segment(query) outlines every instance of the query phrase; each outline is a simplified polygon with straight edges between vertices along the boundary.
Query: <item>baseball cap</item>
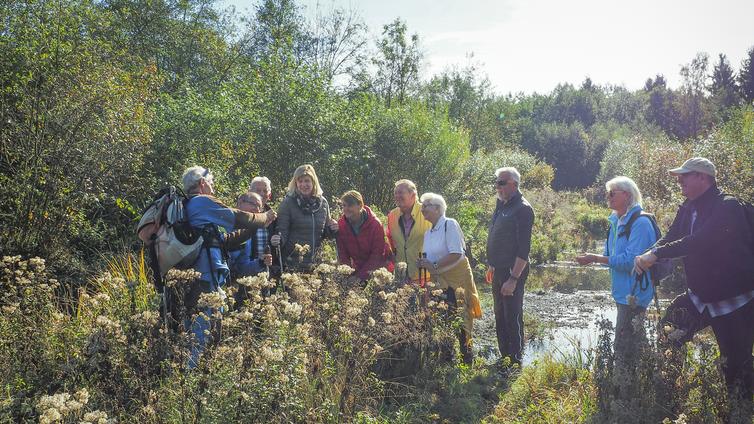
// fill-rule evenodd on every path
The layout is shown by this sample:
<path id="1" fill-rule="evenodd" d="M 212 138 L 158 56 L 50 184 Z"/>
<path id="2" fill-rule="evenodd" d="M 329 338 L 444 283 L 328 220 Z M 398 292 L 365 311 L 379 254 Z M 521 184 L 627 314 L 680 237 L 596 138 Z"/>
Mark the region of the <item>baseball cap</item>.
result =
<path id="1" fill-rule="evenodd" d="M 668 172 L 673 175 L 685 174 L 692 172 L 697 172 L 709 175 L 716 178 L 716 167 L 710 160 L 700 157 L 695 157 L 685 161 L 681 167 L 670 169 Z"/>

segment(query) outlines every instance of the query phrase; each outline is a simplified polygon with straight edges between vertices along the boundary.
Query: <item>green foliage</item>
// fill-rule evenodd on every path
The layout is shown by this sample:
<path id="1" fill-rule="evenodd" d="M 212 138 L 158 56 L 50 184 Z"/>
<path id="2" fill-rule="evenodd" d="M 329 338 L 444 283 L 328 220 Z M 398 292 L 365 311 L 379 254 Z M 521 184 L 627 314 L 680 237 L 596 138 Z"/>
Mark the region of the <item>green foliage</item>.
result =
<path id="1" fill-rule="evenodd" d="M 720 187 L 727 192 L 738 196 L 751 202 L 754 198 L 754 107 L 748 106 L 732 110 L 730 120 L 716 130 L 706 139 L 694 146 L 694 155 L 706 157 L 716 164 L 718 172 L 717 180 Z"/>
<path id="2" fill-rule="evenodd" d="M 485 418 L 484 423 L 579 422 L 585 422 L 595 411 L 593 388 L 589 371 L 581 367 L 557 361 L 548 355 L 530 367 L 526 367 L 512 384 L 509 391 L 503 395 L 493 415 Z"/>
<path id="3" fill-rule="evenodd" d="M 83 264 L 92 265 L 98 257 L 95 253 L 123 243 L 117 236 L 129 227 L 134 217 L 134 200 L 144 183 L 143 160 L 150 136 L 151 103 L 158 80 L 154 67 L 147 66 L 134 70 L 125 69 L 132 58 L 117 50 L 112 43 L 99 35 L 113 24 L 89 2 L 65 3 L 28 2 L 24 3 L 4 3 L 0 10 L 5 29 L 0 46 L 3 63 L 0 73 L 3 82 L 0 136 L 3 161 L 0 195 L 0 237 L 3 251 L 44 254 L 54 259 L 57 265 L 80 270 Z"/>
<path id="4" fill-rule="evenodd" d="M 745 104 L 751 105 L 754 100 L 754 45 L 748 51 L 743 61 L 738 77 L 738 81 L 740 94 Z"/>

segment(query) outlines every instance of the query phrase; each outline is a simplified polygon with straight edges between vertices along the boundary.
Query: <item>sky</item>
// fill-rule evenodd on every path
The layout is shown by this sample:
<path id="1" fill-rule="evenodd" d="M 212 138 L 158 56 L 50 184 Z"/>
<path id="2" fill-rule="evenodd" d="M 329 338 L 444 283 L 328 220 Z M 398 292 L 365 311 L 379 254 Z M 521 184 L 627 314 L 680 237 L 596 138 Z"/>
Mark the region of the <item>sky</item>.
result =
<path id="1" fill-rule="evenodd" d="M 384 25 L 399 17 L 406 22 L 410 33 L 419 35 L 426 60 L 421 76 L 426 79 L 451 67 L 475 64 L 489 79 L 496 93 L 548 93 L 559 83 L 579 85 L 588 76 L 596 84 L 621 85 L 631 90 L 640 89 L 648 77 L 663 74 L 671 87 L 678 87 L 682 81 L 678 71 L 700 52 L 709 53 L 711 65 L 716 62 L 719 53 L 725 53 L 735 71 L 739 69 L 748 49 L 754 47 L 754 0 L 484 0 L 299 0 L 306 16 L 314 16 L 317 7 L 326 11 L 334 6 L 356 10 L 370 29 L 370 39 L 377 40 Z M 259 0 L 220 0 L 225 4 L 235 6 L 239 12 L 252 10 Z"/>

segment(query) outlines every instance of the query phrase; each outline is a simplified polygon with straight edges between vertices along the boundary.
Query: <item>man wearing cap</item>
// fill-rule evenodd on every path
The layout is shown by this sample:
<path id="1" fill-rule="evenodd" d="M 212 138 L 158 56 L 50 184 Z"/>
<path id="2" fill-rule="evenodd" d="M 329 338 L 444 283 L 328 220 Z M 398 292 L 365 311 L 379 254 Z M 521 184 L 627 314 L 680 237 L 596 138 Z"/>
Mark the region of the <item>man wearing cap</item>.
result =
<path id="1" fill-rule="evenodd" d="M 692 314 L 699 313 L 697 319 L 701 324 L 700 329 L 711 325 L 719 346 L 720 354 L 724 358 L 723 370 L 729 394 L 733 395 L 737 390 L 749 403 L 752 398 L 753 369 L 752 352 L 754 345 L 754 255 L 751 232 L 742 206 L 735 197 L 724 194 L 716 185 L 716 169 L 713 163 L 704 158 L 693 158 L 686 161 L 681 167 L 669 170 L 670 174 L 676 177 L 686 201 L 681 205 L 669 230 L 650 250 L 635 259 L 635 270 L 639 273 L 649 269 L 658 258 L 683 258 L 688 289 L 686 295 L 694 308 L 689 308 Z"/>

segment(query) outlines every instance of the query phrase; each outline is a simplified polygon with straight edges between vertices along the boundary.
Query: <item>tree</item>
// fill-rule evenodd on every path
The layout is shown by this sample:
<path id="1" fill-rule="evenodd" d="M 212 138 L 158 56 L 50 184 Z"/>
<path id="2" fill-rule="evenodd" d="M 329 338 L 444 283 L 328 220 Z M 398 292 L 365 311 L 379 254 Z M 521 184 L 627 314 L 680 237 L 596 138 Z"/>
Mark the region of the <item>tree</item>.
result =
<path id="1" fill-rule="evenodd" d="M 479 78 L 479 67 L 471 63 L 463 68 L 453 67 L 432 78 L 430 82 L 423 88 L 423 95 L 428 105 L 437 110 L 447 110 L 448 117 L 456 124 L 465 127 L 470 131 L 472 151 L 482 148 L 493 149 L 502 139 L 499 128 L 499 111 L 488 108 L 494 97 L 491 92 L 489 80 L 485 77 Z"/>
<path id="2" fill-rule="evenodd" d="M 251 31 L 249 35 L 250 41 L 246 43 L 245 52 L 256 63 L 261 62 L 272 56 L 294 62 L 294 66 L 304 62 L 310 50 L 311 37 L 306 28 L 306 24 L 299 7 L 294 0 L 264 0 L 256 9 L 255 17 L 251 25 Z"/>
<path id="3" fill-rule="evenodd" d="M 744 60 L 738 77 L 739 81 L 740 94 L 746 104 L 752 104 L 754 101 L 754 47 L 749 49 L 747 57 Z"/>
<path id="4" fill-rule="evenodd" d="M 150 140 L 151 105 L 157 85 L 155 66 L 132 70 L 132 64 L 138 60 L 112 45 L 107 39 L 97 36 L 97 29 L 112 26 L 109 15 L 87 2 L 29 2 L 0 3 L 0 19 L 5 24 L 0 42 L 0 79 L 3 83 L 0 115 L 0 250 L 26 255 L 39 255 L 49 258 L 54 267 L 72 272 L 88 270 L 99 260 L 99 252 L 122 246 L 124 233 L 132 231 L 137 201 L 145 186 L 144 155 Z"/>
<path id="5" fill-rule="evenodd" d="M 377 43 L 378 53 L 372 62 L 377 67 L 376 74 L 373 84 L 373 89 L 384 101 L 389 108 L 395 101 L 400 104 L 407 100 L 408 96 L 414 93 L 418 85 L 418 75 L 420 65 L 423 55 L 419 47 L 419 36 L 414 34 L 407 38 L 407 24 L 399 18 L 383 27 L 382 37 Z"/>
<path id="6" fill-rule="evenodd" d="M 226 16 L 213 7 L 216 0 L 104 0 L 95 4 L 113 18 L 111 25 L 104 26 L 91 36 L 109 40 L 118 48 L 122 48 L 139 60 L 136 64 L 145 63 L 154 64 L 163 79 L 163 90 L 173 93 L 188 83 L 196 88 L 209 87 L 228 79 L 235 67 L 241 63 L 240 57 L 227 34 L 233 29 Z"/>
<path id="7" fill-rule="evenodd" d="M 347 10 L 336 8 L 326 15 L 318 15 L 314 23 L 312 38 L 312 59 L 317 69 L 328 82 L 333 83 L 337 77 L 347 75 L 352 78 L 359 73 L 366 60 L 367 28 L 360 16 L 353 9 Z"/>
<path id="8" fill-rule="evenodd" d="M 709 56 L 705 53 L 698 53 L 694 59 L 688 64 L 682 67 L 680 73 L 684 80 L 683 85 L 680 91 L 680 95 L 676 100 L 676 106 L 679 118 L 674 129 L 674 135 L 681 139 L 688 139 L 698 137 L 702 131 L 708 124 L 710 120 L 704 95 L 707 85 Z"/>
<path id="9" fill-rule="evenodd" d="M 720 54 L 718 63 L 714 67 L 713 72 L 711 76 L 712 80 L 709 89 L 712 97 L 711 99 L 717 116 L 722 119 L 728 117 L 728 110 L 738 103 L 737 89 L 734 72 L 724 54 Z"/>
<path id="10" fill-rule="evenodd" d="M 655 124 L 663 130 L 666 134 L 671 135 L 675 126 L 674 122 L 675 116 L 673 107 L 675 96 L 673 92 L 667 88 L 666 81 L 663 75 L 658 74 L 654 79 L 649 78 L 645 84 L 644 90 L 648 93 L 649 98 L 645 116 L 646 121 Z"/>

